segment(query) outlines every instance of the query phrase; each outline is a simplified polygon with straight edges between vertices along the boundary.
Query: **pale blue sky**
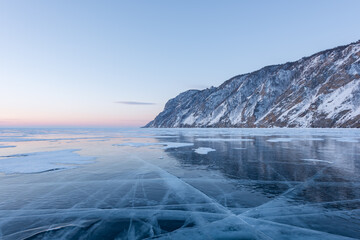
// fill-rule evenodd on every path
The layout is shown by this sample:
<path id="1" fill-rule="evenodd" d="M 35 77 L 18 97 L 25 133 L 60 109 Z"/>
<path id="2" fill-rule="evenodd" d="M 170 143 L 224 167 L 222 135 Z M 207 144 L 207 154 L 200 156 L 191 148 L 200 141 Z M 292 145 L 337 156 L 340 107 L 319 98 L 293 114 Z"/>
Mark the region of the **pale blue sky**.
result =
<path id="1" fill-rule="evenodd" d="M 292 61 L 319 51 L 360 40 L 360 0 L 343 0 L 253 1 L 165 0 L 142 1 L 36 0 L 0 0 L 0 126 L 102 126 L 143 125 L 157 115 L 163 108 L 167 100 L 190 88 L 201 89 L 212 86 L 217 86 L 232 76 L 256 70 L 264 66 Z M 140 102 L 157 104 L 124 104 L 124 102 Z"/>

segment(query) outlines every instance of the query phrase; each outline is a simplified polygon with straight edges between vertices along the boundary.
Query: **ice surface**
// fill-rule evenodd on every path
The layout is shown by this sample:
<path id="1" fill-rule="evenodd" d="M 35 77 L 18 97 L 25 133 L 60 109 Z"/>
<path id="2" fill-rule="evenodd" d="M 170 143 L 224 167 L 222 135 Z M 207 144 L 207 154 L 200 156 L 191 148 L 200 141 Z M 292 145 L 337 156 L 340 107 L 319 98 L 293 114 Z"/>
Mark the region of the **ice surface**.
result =
<path id="1" fill-rule="evenodd" d="M 360 219 L 360 130 L 356 129 L 108 129 L 77 129 L 65 130 L 47 129 L 39 130 L 14 129 L 0 131 L 0 139 L 13 139 L 5 144 L 17 146 L 0 150 L 0 171 L 7 173 L 0 175 L 0 239 L 8 240 L 19 239 L 256 239 L 360 239 L 359 227 Z M 337 141 L 341 139 L 350 139 L 355 141 Z M 65 168 L 65 171 L 50 171 Z M 272 142 L 271 139 L 286 140 Z M 19 141 L 26 138 L 32 141 Z"/>
<path id="2" fill-rule="evenodd" d="M 325 139 L 319 138 L 274 138 L 266 140 L 269 142 L 283 142 L 300 141 L 322 141 Z"/>
<path id="3" fill-rule="evenodd" d="M 319 162 L 332 163 L 331 161 L 322 160 L 316 159 L 301 159 L 304 161 L 315 162 Z"/>
<path id="4" fill-rule="evenodd" d="M 253 141 L 253 139 L 239 138 L 197 138 L 196 141 L 201 141 L 218 142 L 230 142 L 234 141 L 237 142 L 246 141 L 244 142 L 249 141 Z"/>
<path id="5" fill-rule="evenodd" d="M 178 148 L 183 147 L 192 146 L 195 144 L 191 143 L 187 143 L 171 142 L 155 143 L 151 143 L 133 142 L 127 142 L 129 143 L 115 144 L 113 145 L 116 146 L 128 146 L 135 147 L 152 146 L 163 146 L 162 149 Z"/>
<path id="6" fill-rule="evenodd" d="M 272 138 L 274 139 L 269 139 L 266 141 L 271 142 L 290 142 L 294 139 L 290 138 Z"/>
<path id="7" fill-rule="evenodd" d="M 335 138 L 335 140 L 341 142 L 356 143 L 360 143 L 359 138 L 341 137 L 343 138 Z"/>
<path id="8" fill-rule="evenodd" d="M 194 150 L 196 153 L 205 155 L 206 154 L 213 151 L 217 151 L 215 149 L 211 148 L 204 147 L 200 147 Z"/>

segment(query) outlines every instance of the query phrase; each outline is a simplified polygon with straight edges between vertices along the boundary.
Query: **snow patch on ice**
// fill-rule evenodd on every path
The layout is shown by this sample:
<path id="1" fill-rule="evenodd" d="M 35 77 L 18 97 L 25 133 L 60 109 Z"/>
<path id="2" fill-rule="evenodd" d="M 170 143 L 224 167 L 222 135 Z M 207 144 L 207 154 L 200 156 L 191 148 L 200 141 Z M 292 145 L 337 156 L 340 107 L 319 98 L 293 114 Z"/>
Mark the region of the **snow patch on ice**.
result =
<path id="1" fill-rule="evenodd" d="M 213 151 L 217 151 L 215 149 L 206 147 L 200 147 L 194 150 L 197 154 L 207 155 L 206 154 Z"/>
<path id="2" fill-rule="evenodd" d="M 8 174 L 17 173 L 37 173 L 56 170 L 65 169 L 69 169 L 77 167 L 75 165 L 92 163 L 94 159 L 93 157 L 89 157 L 81 156 L 74 152 L 80 149 L 66 149 L 68 150 L 63 150 L 44 152 L 38 152 L 6 156 L 6 158 L 0 158 L 0 171 Z"/>

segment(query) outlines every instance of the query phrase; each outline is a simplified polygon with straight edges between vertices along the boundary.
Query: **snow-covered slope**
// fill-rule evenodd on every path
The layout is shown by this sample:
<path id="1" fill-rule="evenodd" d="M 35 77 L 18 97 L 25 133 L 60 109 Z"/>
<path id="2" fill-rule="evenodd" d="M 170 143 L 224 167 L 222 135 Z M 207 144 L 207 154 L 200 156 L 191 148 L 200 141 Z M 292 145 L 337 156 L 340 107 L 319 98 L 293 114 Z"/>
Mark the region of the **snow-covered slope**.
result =
<path id="1" fill-rule="evenodd" d="M 233 77 L 218 87 L 202 90 L 189 90 L 168 101 L 163 111 L 145 127 L 360 127 L 360 40 L 358 42 L 328 50 L 301 59 L 297 61 L 278 65 L 268 66 L 254 72 Z"/>

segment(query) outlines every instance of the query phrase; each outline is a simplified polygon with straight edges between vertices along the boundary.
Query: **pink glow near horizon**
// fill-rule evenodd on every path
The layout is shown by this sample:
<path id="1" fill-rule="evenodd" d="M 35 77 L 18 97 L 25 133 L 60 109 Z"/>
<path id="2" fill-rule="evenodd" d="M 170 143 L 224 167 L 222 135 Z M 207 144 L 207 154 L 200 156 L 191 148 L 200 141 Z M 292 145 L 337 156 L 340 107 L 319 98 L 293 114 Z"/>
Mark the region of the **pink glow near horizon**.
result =
<path id="1" fill-rule="evenodd" d="M 58 120 L 50 119 L 10 119 L 0 120 L 0 127 L 70 127 L 74 126 L 79 127 L 139 127 L 143 126 L 149 122 L 151 118 L 144 119 L 143 117 L 138 119 L 56 119 Z"/>
<path id="2" fill-rule="evenodd" d="M 58 103 L 56 107 L 53 107 L 51 102 L 48 106 L 43 107 L 31 106 L 22 106 L 18 107 L 14 105 L 13 108 L 4 108 L 0 117 L 0 127 L 4 128 L 9 127 L 140 127 L 145 125 L 153 119 L 157 113 L 161 111 L 161 106 L 152 106 L 124 105 L 111 103 L 109 104 L 105 103 L 103 107 L 75 106 L 75 104 L 69 106 L 73 107 L 65 107 Z"/>

